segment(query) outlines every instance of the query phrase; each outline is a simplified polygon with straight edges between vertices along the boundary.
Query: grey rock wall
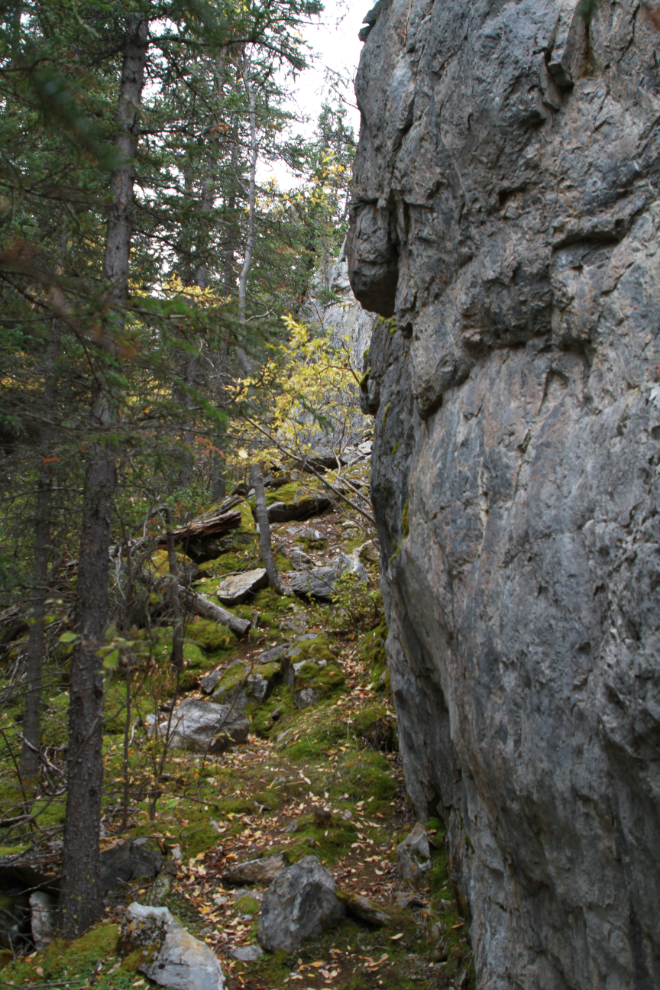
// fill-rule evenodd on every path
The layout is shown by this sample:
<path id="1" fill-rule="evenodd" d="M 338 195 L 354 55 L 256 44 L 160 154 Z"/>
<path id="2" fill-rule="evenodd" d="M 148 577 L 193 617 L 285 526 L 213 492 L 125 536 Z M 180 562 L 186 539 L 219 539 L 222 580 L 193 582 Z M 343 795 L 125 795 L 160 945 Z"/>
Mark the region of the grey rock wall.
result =
<path id="1" fill-rule="evenodd" d="M 440 807 L 447 821 L 452 869 L 470 907 L 479 988 L 650 990 L 660 985 L 660 341 L 659 183 L 660 179 L 660 35 L 637 3 L 602 3 L 588 30 L 570 3 L 553 0 L 382 0 L 365 44 L 356 86 L 362 120 L 348 256 L 352 288 L 365 307 L 397 321 L 376 326 L 367 360 L 363 407 L 376 416 L 372 489 L 385 565 L 383 583 L 389 629 L 388 654 L 408 788 L 422 820 Z"/>

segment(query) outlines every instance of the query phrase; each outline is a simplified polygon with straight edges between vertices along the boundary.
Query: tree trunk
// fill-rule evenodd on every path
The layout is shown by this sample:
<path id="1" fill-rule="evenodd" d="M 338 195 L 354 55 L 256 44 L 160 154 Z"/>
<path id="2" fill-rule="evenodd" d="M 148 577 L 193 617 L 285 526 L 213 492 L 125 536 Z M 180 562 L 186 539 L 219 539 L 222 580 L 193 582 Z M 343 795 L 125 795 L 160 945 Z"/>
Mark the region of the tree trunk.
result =
<path id="1" fill-rule="evenodd" d="M 235 222 L 236 200 L 236 186 L 232 183 L 230 194 L 225 203 L 227 213 L 230 219 L 229 228 L 224 246 L 223 288 L 225 296 L 231 298 L 236 291 L 234 265 L 237 240 L 237 231 Z M 229 381 L 230 359 L 230 336 L 228 333 L 223 348 L 214 361 L 217 376 L 216 403 L 218 409 L 226 411 L 229 405 L 229 398 L 227 387 Z M 225 460 L 219 453 L 214 452 L 212 466 L 212 500 L 216 502 L 225 498 L 227 491 Z M 230 162 L 230 175 L 235 176 L 239 163 L 239 154 L 238 133 L 234 130 Z M 215 437 L 215 444 L 221 451 L 225 444 L 226 428 L 221 426 L 217 431 Z"/>
<path id="2" fill-rule="evenodd" d="M 171 510 L 167 508 L 166 513 L 167 537 L 167 547 L 169 571 L 169 591 L 170 605 L 174 620 L 172 641 L 171 662 L 175 670 L 180 673 L 183 668 L 183 642 L 184 638 L 183 621 L 179 586 L 178 581 L 178 565 L 176 557 L 174 538 L 172 534 L 172 517 Z"/>
<path id="3" fill-rule="evenodd" d="M 259 528 L 261 558 L 267 573 L 271 586 L 281 595 L 291 595 L 292 591 L 283 581 L 275 562 L 272 550 L 270 530 L 270 525 L 268 519 L 262 472 L 258 465 L 252 465 L 250 472 L 250 485 L 255 489 L 256 515 Z"/>
<path id="4" fill-rule="evenodd" d="M 77 937 L 101 917 L 102 905 L 99 883 L 99 839 L 103 767 L 102 748 L 103 687 L 98 652 L 103 643 L 107 619 L 109 550 L 115 485 L 115 453 L 99 442 L 90 446 L 83 508 L 76 613 L 77 640 L 73 650 L 70 685 L 68 786 L 62 869 L 64 879 L 60 904 L 62 929 L 67 937 Z M 115 143 L 123 159 L 111 181 L 112 202 L 108 214 L 104 271 L 112 312 L 104 339 L 106 350 L 115 355 L 114 335 L 122 333 L 125 321 L 124 308 L 128 292 L 135 159 L 139 129 L 138 115 L 144 80 L 148 43 L 148 22 L 138 14 L 128 18 L 118 105 L 119 134 Z M 109 392 L 103 385 L 94 396 L 92 419 L 98 427 L 109 427 L 113 417 Z"/>
<path id="5" fill-rule="evenodd" d="M 42 433 L 41 452 L 37 494 L 33 575 L 33 599 L 28 644 L 25 702 L 23 724 L 23 742 L 21 756 L 21 774 L 24 780 L 35 778 L 39 771 L 39 761 L 42 670 L 44 651 L 44 625 L 48 580 L 48 565 L 50 546 L 53 464 L 48 461 L 49 454 L 50 428 L 45 426 Z M 55 403 L 56 391 L 56 363 L 59 351 L 60 335 L 57 322 L 52 319 L 46 357 L 45 382 L 43 400 L 45 410 L 50 413 Z"/>
<path id="6" fill-rule="evenodd" d="M 256 130 L 256 100 L 253 82 L 250 77 L 251 67 L 249 59 L 246 55 L 244 66 L 244 83 L 249 102 L 250 122 L 250 175 L 248 201 L 248 228 L 245 246 L 244 262 L 239 279 L 239 316 L 241 323 L 245 324 L 247 299 L 247 284 L 253 255 L 255 236 L 256 190 L 256 170 L 258 158 L 258 146 Z M 247 376 L 251 374 L 251 364 L 242 347 L 238 345 L 237 353 L 243 372 Z"/>
<path id="7" fill-rule="evenodd" d="M 103 687 L 98 652 L 103 644 L 107 619 L 110 524 L 115 484 L 115 459 L 94 453 L 87 469 L 80 551 L 78 562 L 78 595 L 76 611 L 76 626 L 79 637 L 73 650 L 70 683 L 68 785 L 62 870 L 64 879 L 61 906 L 63 932 L 69 937 L 76 937 L 100 919 L 102 908 L 99 880 L 99 829 L 101 808 Z"/>

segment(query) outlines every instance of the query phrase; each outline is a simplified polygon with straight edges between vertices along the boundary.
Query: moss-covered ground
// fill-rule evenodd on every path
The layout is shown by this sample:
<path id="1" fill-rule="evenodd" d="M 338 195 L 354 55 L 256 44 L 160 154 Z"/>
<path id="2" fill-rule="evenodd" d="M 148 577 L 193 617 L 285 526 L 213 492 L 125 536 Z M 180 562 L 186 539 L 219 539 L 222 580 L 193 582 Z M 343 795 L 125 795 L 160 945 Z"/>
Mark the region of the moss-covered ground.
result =
<path id="1" fill-rule="evenodd" d="M 247 701 L 252 730 L 247 743 L 212 757 L 174 750 L 168 753 L 160 775 L 161 743 L 148 741 L 138 721 L 166 707 L 177 682 L 169 664 L 171 628 L 136 632 L 128 750 L 123 746 L 126 721 L 126 670 L 119 667 L 107 676 L 105 738 L 104 834 L 109 842 L 120 833 L 123 813 L 127 818 L 126 836 L 151 836 L 170 859 L 173 882 L 165 903 L 193 934 L 207 942 L 222 960 L 229 990 L 322 990 L 406 990 L 475 985 L 468 942 L 469 921 L 462 913 L 448 877 L 441 820 L 425 823 L 433 844 L 431 868 L 410 905 L 401 906 L 396 897 L 410 892 L 397 873 L 396 848 L 416 822 L 406 793 L 396 739 L 396 718 L 386 672 L 384 646 L 387 633 L 378 602 L 376 566 L 368 565 L 371 585 L 346 605 L 318 606 L 276 596 L 268 587 L 234 612 L 259 618 L 252 638 L 239 642 L 225 628 L 200 620 L 187 623 L 180 692 L 201 699 L 200 678 L 216 668 L 227 681 L 236 658 L 258 673 L 260 654 L 287 639 L 303 664 L 292 686 L 269 665 L 269 691 L 263 702 Z M 389 908 L 393 923 L 379 930 L 350 917 L 340 927 L 306 943 L 293 955 L 278 953 L 245 965 L 230 958 L 231 947 L 256 941 L 261 887 L 235 897 L 221 876 L 229 865 L 281 851 L 290 864 L 307 855 L 318 856 L 347 894 L 360 893 Z M 135 882 L 111 896 L 104 923 L 73 944 L 56 941 L 46 951 L 13 961 L 6 952 L 0 978 L 5 985 L 110 990 L 149 985 L 117 955 L 117 937 L 123 909 L 131 900 L 153 901 L 155 888 Z M 54 766 L 63 766 L 68 698 L 65 679 L 50 695 L 44 728 Z M 314 556 L 316 564 L 365 541 L 366 535 L 341 526 L 345 517 L 334 515 L 312 521 L 324 535 L 325 547 Z M 50 798 L 47 785 L 29 785 L 47 842 L 58 837 L 65 807 L 54 779 Z M 8 746 L 19 752 L 17 722 L 0 757 L 0 805 L 21 809 L 24 797 L 13 773 Z M 296 545 L 296 523 L 273 527 L 274 541 L 285 554 Z M 317 702 L 299 711 L 295 694 L 308 685 L 318 692 Z M 0 829 L 3 856 L 18 850 L 16 833 Z M 182 859 L 175 864 L 171 854 L 180 850 Z M 207 584 L 214 569 L 204 565 Z M 128 778 L 128 806 L 122 808 Z"/>

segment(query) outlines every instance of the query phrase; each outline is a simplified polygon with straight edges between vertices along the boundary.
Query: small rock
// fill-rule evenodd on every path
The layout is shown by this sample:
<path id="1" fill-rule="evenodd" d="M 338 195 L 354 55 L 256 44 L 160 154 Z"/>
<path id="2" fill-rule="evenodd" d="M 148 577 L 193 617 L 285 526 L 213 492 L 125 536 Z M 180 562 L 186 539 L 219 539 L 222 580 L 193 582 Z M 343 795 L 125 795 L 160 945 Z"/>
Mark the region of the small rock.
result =
<path id="1" fill-rule="evenodd" d="M 278 854 L 232 866 L 221 875 L 224 881 L 234 884 L 255 883 L 271 883 L 285 867 L 286 863 L 282 854 Z"/>
<path id="2" fill-rule="evenodd" d="M 52 942 L 55 936 L 57 902 L 55 897 L 43 891 L 34 891 L 29 898 L 29 905 L 31 913 L 31 929 L 35 947 L 37 951 L 41 952 Z"/>
<path id="3" fill-rule="evenodd" d="M 357 528 L 356 523 L 350 520 L 348 520 L 343 523 L 342 524 L 342 528 L 345 529 L 355 529 Z"/>
<path id="4" fill-rule="evenodd" d="M 230 706 L 219 705 L 209 702 L 190 699 L 182 702 L 175 711 L 172 717 L 170 742 L 171 747 L 200 752 L 217 753 L 222 751 L 232 744 L 245 742 L 249 732 L 249 720 L 242 715 L 232 710 Z M 161 732 L 165 733 L 167 722 L 161 724 Z"/>
<path id="5" fill-rule="evenodd" d="M 270 649 L 260 654 L 258 658 L 260 664 L 264 664 L 271 663 L 281 658 L 286 653 L 289 648 L 289 644 L 288 643 Z"/>
<path id="6" fill-rule="evenodd" d="M 267 586 L 268 582 L 267 571 L 263 568 L 258 568 L 225 578 L 217 587 L 216 594 L 219 600 L 225 605 L 236 605 L 246 601 L 257 591 Z"/>
<path id="7" fill-rule="evenodd" d="M 182 862 L 182 852 L 181 848 L 179 844 L 175 844 L 172 848 L 172 857 L 175 862 Z"/>
<path id="8" fill-rule="evenodd" d="M 319 697 L 319 693 L 312 688 L 309 687 L 295 692 L 295 702 L 299 712 L 318 703 Z"/>
<path id="9" fill-rule="evenodd" d="M 399 874 L 402 878 L 414 883 L 422 877 L 431 867 L 429 841 L 424 827 L 418 822 L 410 834 L 397 848 L 398 870 Z"/>
<path id="10" fill-rule="evenodd" d="M 159 985 L 176 990 L 223 990 L 224 978 L 220 963 L 209 947 L 195 938 L 178 922 L 166 907 L 147 907 L 134 902 L 127 909 L 121 935 L 120 952 L 125 956 L 139 949 L 146 949 L 145 961 L 137 965 L 138 970 Z"/>
<path id="11" fill-rule="evenodd" d="M 379 551 L 372 540 L 368 540 L 354 551 L 362 562 L 365 562 L 378 565 L 380 562 L 380 555 Z"/>
<path id="12" fill-rule="evenodd" d="M 293 549 L 290 554 L 290 559 L 294 570 L 299 571 L 308 570 L 313 567 L 314 563 L 311 557 L 299 549 Z"/>
<path id="13" fill-rule="evenodd" d="M 311 570 L 291 572 L 289 584 L 296 595 L 303 598 L 313 598 L 322 602 L 330 602 L 333 594 L 336 580 L 340 573 L 336 567 L 319 567 Z"/>
<path id="14" fill-rule="evenodd" d="M 345 915 L 345 906 L 337 896 L 335 883 L 330 873 L 324 869 L 317 857 L 307 856 L 291 867 L 283 870 L 273 882 L 264 897 L 258 932 L 258 939 L 263 948 L 273 952 L 280 949 L 290 952 L 296 951 L 304 939 L 320 934 L 323 930 L 337 925 Z"/>
<path id="15" fill-rule="evenodd" d="M 265 954 L 258 944 L 253 944 L 246 946 L 238 946 L 230 949 L 229 954 L 235 959 L 242 962 L 250 962 L 255 961 Z"/>
<path id="16" fill-rule="evenodd" d="M 311 528 L 304 528 L 299 531 L 298 536 L 305 541 L 312 543 L 326 543 L 326 538 L 322 532 Z"/>
<path id="17" fill-rule="evenodd" d="M 200 687 L 205 694 L 210 694 L 213 692 L 223 675 L 223 669 L 218 669 L 201 678 L 200 679 Z"/>

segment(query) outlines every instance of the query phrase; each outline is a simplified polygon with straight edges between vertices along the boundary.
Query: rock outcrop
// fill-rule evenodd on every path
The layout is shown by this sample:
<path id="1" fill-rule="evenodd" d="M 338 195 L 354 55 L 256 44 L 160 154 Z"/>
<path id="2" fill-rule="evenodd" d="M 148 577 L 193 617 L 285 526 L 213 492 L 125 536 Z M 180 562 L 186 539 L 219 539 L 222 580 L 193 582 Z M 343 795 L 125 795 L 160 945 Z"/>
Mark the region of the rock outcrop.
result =
<path id="1" fill-rule="evenodd" d="M 408 788 L 422 821 L 439 806 L 447 823 L 451 863 L 470 908 L 479 988 L 648 990 L 660 984 L 660 551 L 658 468 L 660 461 L 660 204 L 658 31 L 638 3 L 602 1 L 587 28 L 573 4 L 559 0 L 381 0 L 368 26 L 356 87 L 362 122 L 348 253 L 352 289 L 366 308 L 396 320 L 376 325 L 365 365 L 364 407 L 376 416 L 372 489 L 381 545 L 389 636 L 387 650 Z"/>

